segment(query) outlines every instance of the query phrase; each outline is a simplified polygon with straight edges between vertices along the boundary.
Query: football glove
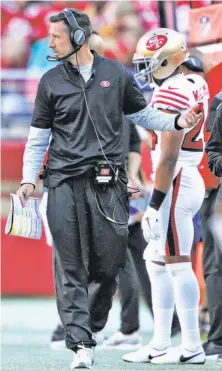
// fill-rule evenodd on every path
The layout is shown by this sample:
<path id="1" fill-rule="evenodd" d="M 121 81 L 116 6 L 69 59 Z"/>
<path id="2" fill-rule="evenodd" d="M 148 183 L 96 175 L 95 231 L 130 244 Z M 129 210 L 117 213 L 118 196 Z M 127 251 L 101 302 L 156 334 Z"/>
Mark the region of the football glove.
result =
<path id="1" fill-rule="evenodd" d="M 141 224 L 143 232 L 143 235 L 147 243 L 148 242 L 149 244 L 150 239 L 158 240 L 160 237 L 160 231 L 159 216 L 159 212 L 149 206 L 145 212 Z"/>

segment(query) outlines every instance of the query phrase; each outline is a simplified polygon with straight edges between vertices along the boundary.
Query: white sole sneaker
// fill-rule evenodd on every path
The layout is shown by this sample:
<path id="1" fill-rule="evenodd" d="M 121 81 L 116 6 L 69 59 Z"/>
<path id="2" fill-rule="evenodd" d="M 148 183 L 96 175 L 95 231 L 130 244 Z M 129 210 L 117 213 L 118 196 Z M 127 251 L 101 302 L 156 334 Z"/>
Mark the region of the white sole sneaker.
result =
<path id="1" fill-rule="evenodd" d="M 127 362 L 138 363 L 148 363 L 152 362 L 152 360 L 162 356 L 166 354 L 170 348 L 167 348 L 163 350 L 157 350 L 151 347 L 149 344 L 141 348 L 137 351 L 136 352 L 128 353 L 122 356 L 122 359 Z"/>
<path id="2" fill-rule="evenodd" d="M 72 363 L 71 364 L 71 370 L 78 369 L 91 369 L 92 366 L 94 362 L 94 348 L 86 348 L 83 346 L 78 346 L 79 348 L 75 354 L 74 352 L 74 358 Z"/>
<path id="3" fill-rule="evenodd" d="M 157 358 L 152 359 L 150 363 L 157 364 L 204 364 L 206 359 L 204 351 L 202 347 L 201 347 L 195 352 L 191 352 L 187 350 L 180 347 L 174 347 L 176 348 L 171 348 L 171 350 L 167 353 Z"/>

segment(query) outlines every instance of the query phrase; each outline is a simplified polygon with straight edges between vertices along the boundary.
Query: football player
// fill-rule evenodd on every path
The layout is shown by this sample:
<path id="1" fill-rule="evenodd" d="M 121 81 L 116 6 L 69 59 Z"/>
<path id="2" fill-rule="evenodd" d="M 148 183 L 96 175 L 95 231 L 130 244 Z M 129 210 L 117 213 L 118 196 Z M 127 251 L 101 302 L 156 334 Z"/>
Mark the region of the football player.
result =
<path id="1" fill-rule="evenodd" d="M 192 219 L 201 206 L 204 196 L 204 183 L 197 167 L 202 159 L 204 148 L 203 127 L 208 111 L 208 100 L 209 96 L 207 84 L 203 78 L 195 74 L 185 75 L 180 72 L 179 66 L 188 59 L 188 51 L 184 36 L 173 30 L 160 28 L 147 33 L 139 40 L 133 60 L 137 69 L 136 79 L 141 87 L 151 82 L 155 87 L 152 102 L 153 107 L 168 112 L 181 112 L 189 107 L 199 103 L 199 108 L 202 113 L 202 117 L 194 128 L 174 133 L 153 133 L 153 142 L 152 161 L 154 177 L 154 186 L 149 206 L 144 216 L 142 224 L 145 239 L 149 243 L 145 252 L 146 264 L 152 286 L 152 295 L 154 315 L 154 334 L 150 343 L 136 352 L 124 355 L 122 360 L 134 362 L 197 364 L 203 364 L 205 360 L 205 354 L 201 344 L 198 319 L 199 291 L 197 280 L 192 269 L 190 256 L 194 234 Z M 175 304 L 179 318 L 182 334 L 182 345 L 176 349 L 171 347 L 171 332 L 172 318 Z M 167 194 L 167 191 L 173 175 L 173 181 Z"/>

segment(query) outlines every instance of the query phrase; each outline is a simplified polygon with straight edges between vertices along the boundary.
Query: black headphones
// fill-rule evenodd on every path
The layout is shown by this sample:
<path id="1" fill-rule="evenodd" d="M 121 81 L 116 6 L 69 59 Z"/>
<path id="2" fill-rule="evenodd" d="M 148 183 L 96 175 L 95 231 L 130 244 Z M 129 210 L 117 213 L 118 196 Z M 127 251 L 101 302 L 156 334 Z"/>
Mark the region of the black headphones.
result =
<path id="1" fill-rule="evenodd" d="M 75 17 L 73 13 L 70 9 L 67 8 L 62 11 L 66 19 L 71 30 L 70 33 L 70 41 L 73 47 L 73 50 L 68 54 L 61 58 L 54 57 L 50 56 L 45 57 L 48 61 L 57 62 L 65 60 L 73 54 L 79 51 L 85 42 L 86 40 L 86 35 L 84 30 L 79 26 Z"/>
<path id="2" fill-rule="evenodd" d="M 79 25 L 73 13 L 70 9 L 67 8 L 63 10 L 63 13 L 71 29 L 70 36 L 70 41 L 74 49 L 77 51 L 80 49 L 85 42 L 86 40 L 86 36 L 85 32 Z"/>

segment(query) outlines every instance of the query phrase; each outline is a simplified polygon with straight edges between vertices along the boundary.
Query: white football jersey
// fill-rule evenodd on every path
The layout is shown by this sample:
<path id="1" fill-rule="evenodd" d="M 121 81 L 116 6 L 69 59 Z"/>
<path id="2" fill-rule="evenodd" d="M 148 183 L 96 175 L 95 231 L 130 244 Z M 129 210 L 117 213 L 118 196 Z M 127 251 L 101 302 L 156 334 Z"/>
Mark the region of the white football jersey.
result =
<path id="1" fill-rule="evenodd" d="M 188 166 L 198 166 L 203 156 L 204 148 L 204 124 L 208 114 L 208 105 L 209 93 L 207 83 L 201 76 L 194 74 L 185 75 L 181 74 L 169 78 L 159 87 L 155 89 L 151 102 L 152 106 L 158 109 L 171 110 L 181 112 L 198 103 L 201 103 L 200 107 L 203 114 L 203 119 L 200 120 L 195 127 L 185 129 L 177 163 L 177 169 Z M 153 172 L 155 172 L 161 153 L 161 132 L 153 132 L 153 149 L 151 152 Z"/>

